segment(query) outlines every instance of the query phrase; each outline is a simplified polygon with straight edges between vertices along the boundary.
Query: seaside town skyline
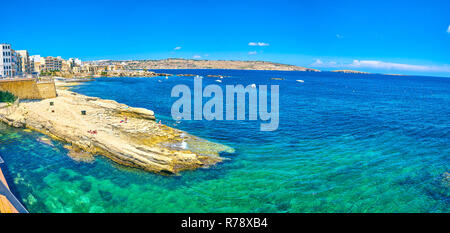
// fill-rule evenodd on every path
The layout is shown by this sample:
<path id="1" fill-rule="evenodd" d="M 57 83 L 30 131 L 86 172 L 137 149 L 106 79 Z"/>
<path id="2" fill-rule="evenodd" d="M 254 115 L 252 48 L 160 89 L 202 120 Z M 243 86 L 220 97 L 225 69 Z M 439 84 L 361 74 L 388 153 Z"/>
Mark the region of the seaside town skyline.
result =
<path id="1" fill-rule="evenodd" d="M 283 64 L 269 61 L 249 60 L 211 60 L 199 58 L 183 58 L 171 57 L 163 59 L 128 59 L 120 60 L 108 59 L 85 61 L 83 63 L 81 59 L 72 57 L 65 59 L 60 56 L 52 56 L 30 55 L 28 50 L 14 50 L 10 43 L 0 43 L 0 78 L 35 78 L 41 76 L 52 76 L 69 78 L 78 77 L 94 77 L 109 76 L 114 77 L 137 76 L 149 76 L 168 75 L 166 74 L 156 73 L 150 70 L 167 69 L 226 69 L 249 70 L 269 70 L 292 71 L 309 71 L 316 72 L 327 71 L 349 73 L 369 74 L 372 72 L 365 72 L 360 70 L 346 69 L 340 69 L 330 70 L 331 66 L 327 67 L 323 70 L 287 64 Z M 369 65 L 387 65 L 374 61 L 355 61 L 353 63 Z M 389 75 L 406 75 L 401 73 L 378 73 Z M 395 69 L 401 65 L 389 64 Z M 428 74 L 421 75 L 417 76 L 433 76 Z M 324 63 L 317 59 L 316 63 Z"/>
<path id="2" fill-rule="evenodd" d="M 192 69 L 196 68 L 203 69 L 207 68 L 224 69 L 243 69 L 266 70 L 279 70 L 314 71 L 320 71 L 318 70 L 270 62 L 248 61 L 225 61 L 191 60 L 175 58 L 159 60 L 106 60 L 86 61 L 82 62 L 80 58 L 73 58 L 65 59 L 60 56 L 52 56 L 30 55 L 28 50 L 14 50 L 11 44 L 0 43 L 0 78 L 35 78 L 39 77 L 52 76 L 68 78 L 81 77 L 92 77 L 111 76 L 115 77 L 136 76 L 151 76 L 164 75 L 150 71 L 150 69 Z"/>

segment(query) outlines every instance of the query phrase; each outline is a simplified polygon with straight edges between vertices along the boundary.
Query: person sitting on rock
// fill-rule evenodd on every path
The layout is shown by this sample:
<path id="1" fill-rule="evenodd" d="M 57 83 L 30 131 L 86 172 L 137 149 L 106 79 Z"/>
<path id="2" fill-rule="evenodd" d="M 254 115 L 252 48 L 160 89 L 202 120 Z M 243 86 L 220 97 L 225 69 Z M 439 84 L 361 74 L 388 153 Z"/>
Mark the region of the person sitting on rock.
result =
<path id="1" fill-rule="evenodd" d="M 121 120 L 120 123 L 127 123 L 127 117 L 125 117 L 124 120 Z"/>

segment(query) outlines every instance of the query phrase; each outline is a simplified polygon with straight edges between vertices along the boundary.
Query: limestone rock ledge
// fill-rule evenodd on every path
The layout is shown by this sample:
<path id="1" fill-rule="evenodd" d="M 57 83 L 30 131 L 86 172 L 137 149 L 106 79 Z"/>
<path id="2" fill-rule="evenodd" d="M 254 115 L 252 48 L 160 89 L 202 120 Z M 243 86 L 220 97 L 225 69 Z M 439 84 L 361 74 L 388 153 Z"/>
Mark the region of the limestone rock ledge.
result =
<path id="1" fill-rule="evenodd" d="M 207 141 L 184 132 L 155 122 L 155 117 L 153 111 L 141 108 L 135 108 L 109 100 L 81 95 L 67 90 L 58 90 L 58 97 L 37 101 L 23 101 L 0 108 L 0 120 L 14 127 L 26 127 L 40 132 L 58 140 L 66 142 L 71 150 L 70 156 L 79 161 L 85 161 L 88 156 L 84 152 L 88 152 L 93 155 L 103 155 L 120 164 L 162 174 L 175 174 L 181 171 L 205 167 L 221 162 L 223 158 L 219 156 L 220 152 L 232 153 L 233 149 L 223 145 Z M 77 154 L 82 155 L 84 158 L 74 158 Z"/>

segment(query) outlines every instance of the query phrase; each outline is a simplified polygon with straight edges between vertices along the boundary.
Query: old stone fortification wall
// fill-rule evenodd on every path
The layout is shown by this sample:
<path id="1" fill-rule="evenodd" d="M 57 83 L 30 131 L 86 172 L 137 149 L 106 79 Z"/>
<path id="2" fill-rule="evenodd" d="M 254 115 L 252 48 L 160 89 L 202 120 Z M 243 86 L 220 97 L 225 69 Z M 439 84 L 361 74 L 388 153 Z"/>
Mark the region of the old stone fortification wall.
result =
<path id="1" fill-rule="evenodd" d="M 56 97 L 56 90 L 55 83 L 53 82 L 45 82 L 39 83 L 38 81 L 37 86 L 41 99 L 54 98 Z"/>
<path id="2" fill-rule="evenodd" d="M 7 91 L 12 93 L 17 96 L 21 99 L 41 99 L 52 98 L 56 97 L 56 90 L 54 82 L 46 82 L 40 83 L 33 79 L 10 79 L 8 80 L 0 80 L 0 90 Z"/>

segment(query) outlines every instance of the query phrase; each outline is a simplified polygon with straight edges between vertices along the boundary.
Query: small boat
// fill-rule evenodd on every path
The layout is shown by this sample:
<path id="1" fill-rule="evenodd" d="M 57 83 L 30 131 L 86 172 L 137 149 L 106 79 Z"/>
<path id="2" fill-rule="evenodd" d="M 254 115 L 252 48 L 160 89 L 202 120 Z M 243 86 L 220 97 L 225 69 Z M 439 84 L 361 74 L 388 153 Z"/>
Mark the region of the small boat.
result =
<path id="1" fill-rule="evenodd" d="M 223 81 L 219 79 L 220 80 L 214 80 L 217 82 L 221 83 Z"/>
<path id="2" fill-rule="evenodd" d="M 251 88 L 256 88 L 256 84 L 251 84 Z"/>
<path id="3" fill-rule="evenodd" d="M 296 80 L 297 82 L 304 83 L 304 80 Z"/>

